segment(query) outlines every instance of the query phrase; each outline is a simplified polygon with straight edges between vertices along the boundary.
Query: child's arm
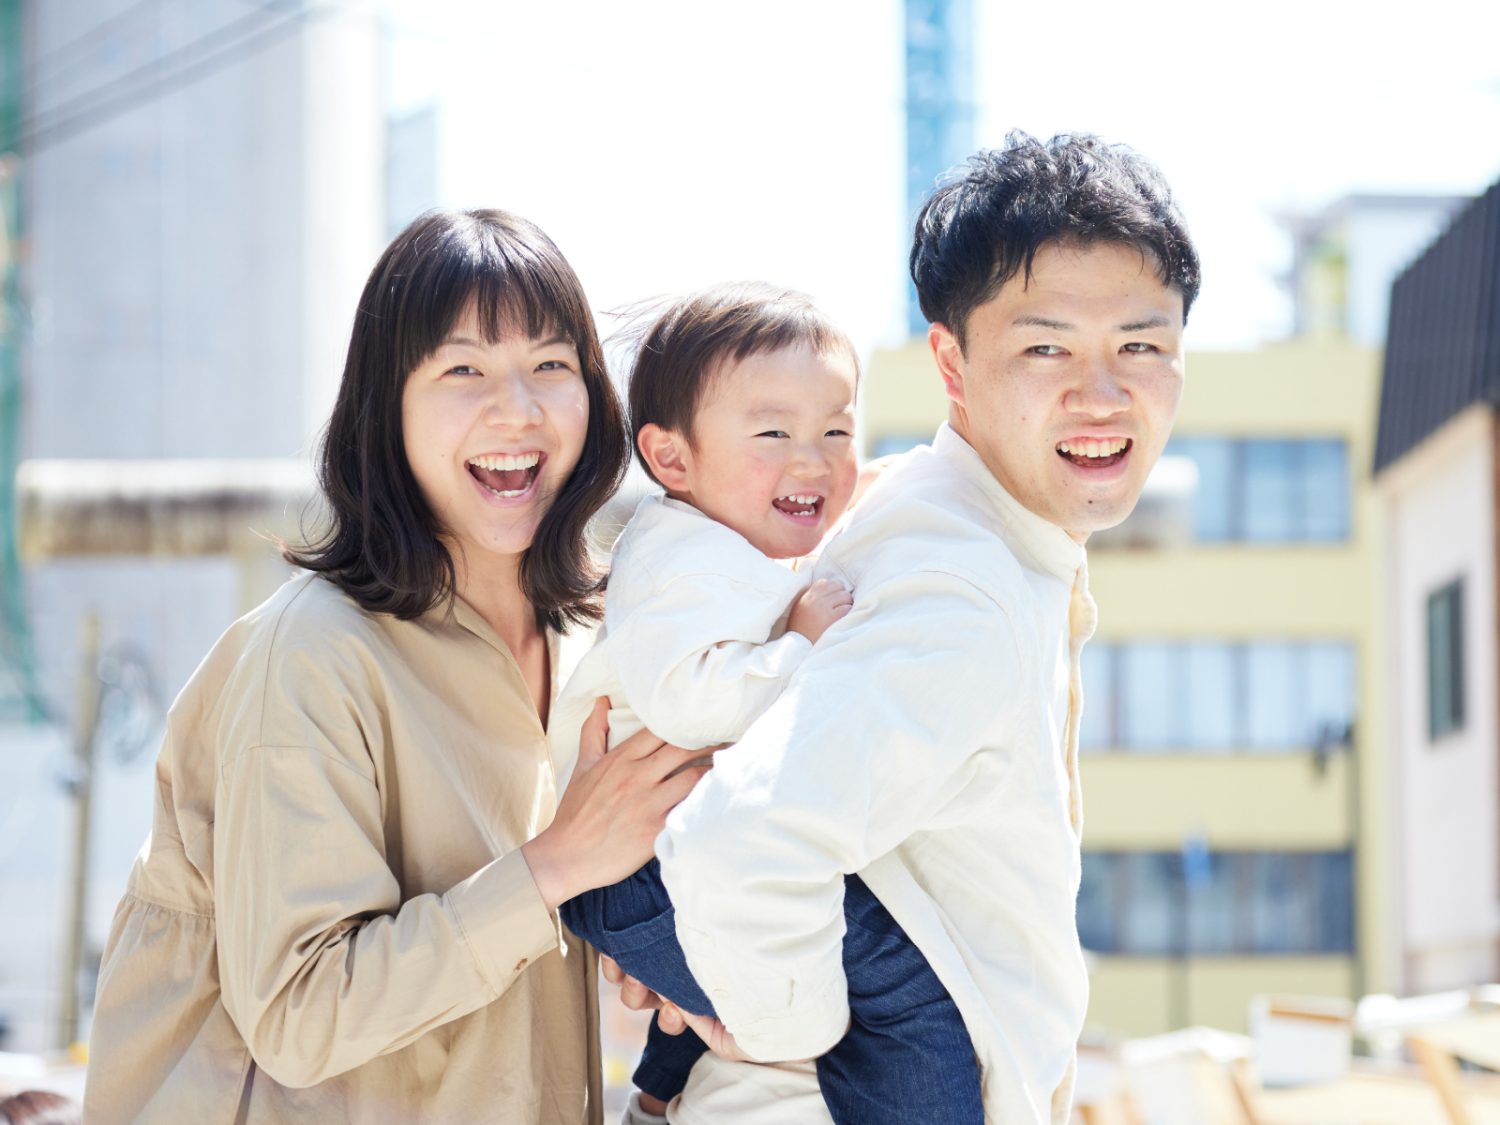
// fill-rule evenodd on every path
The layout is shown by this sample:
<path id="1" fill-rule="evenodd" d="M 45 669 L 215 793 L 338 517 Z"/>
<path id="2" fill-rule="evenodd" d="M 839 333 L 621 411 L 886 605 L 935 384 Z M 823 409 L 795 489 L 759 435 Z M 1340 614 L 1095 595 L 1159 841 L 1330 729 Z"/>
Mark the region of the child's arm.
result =
<path id="1" fill-rule="evenodd" d="M 775 599 L 734 579 L 717 575 L 696 575 L 665 584 L 634 608 L 627 622 L 610 635 L 625 696 L 644 725 L 674 745 L 692 748 L 736 741 L 748 726 L 777 698 L 818 637 L 834 622 L 849 612 L 853 597 L 839 584 L 819 581 L 796 596 L 786 634 L 774 639 L 767 638 L 786 609 L 785 594 Z"/>

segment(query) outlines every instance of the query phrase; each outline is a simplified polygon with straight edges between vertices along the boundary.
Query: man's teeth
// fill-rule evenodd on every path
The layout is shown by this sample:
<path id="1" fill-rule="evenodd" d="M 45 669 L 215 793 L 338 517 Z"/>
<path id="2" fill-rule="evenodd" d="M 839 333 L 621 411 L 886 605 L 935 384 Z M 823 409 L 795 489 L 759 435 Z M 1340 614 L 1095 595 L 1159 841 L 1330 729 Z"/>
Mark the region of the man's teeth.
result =
<path id="1" fill-rule="evenodd" d="M 1101 441 L 1088 439 L 1075 442 L 1062 442 L 1057 447 L 1060 453 L 1091 458 L 1099 458 L 1113 456 L 1123 451 L 1129 443 L 1127 439 L 1110 439 Z"/>
<path id="2" fill-rule="evenodd" d="M 541 454 L 537 451 L 512 455 L 502 454 L 477 456 L 469 459 L 468 463 L 479 468 L 495 471 L 511 471 L 532 468 L 538 464 Z"/>

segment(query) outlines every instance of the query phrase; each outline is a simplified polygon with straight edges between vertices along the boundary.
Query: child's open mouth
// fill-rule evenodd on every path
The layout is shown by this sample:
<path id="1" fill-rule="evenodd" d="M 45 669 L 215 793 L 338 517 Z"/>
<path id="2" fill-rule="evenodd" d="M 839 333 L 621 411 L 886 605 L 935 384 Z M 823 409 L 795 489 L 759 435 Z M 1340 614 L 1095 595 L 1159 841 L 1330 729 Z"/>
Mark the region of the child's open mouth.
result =
<path id="1" fill-rule="evenodd" d="M 467 460 L 466 466 L 471 476 L 488 491 L 501 498 L 516 498 L 526 494 L 536 480 L 543 456 L 538 450 L 514 455 L 504 454 L 481 455 Z"/>
<path id="2" fill-rule="evenodd" d="M 1057 447 L 1058 454 L 1072 463 L 1083 468 L 1103 468 L 1116 464 L 1126 456 L 1132 444 L 1131 439 L 1114 439 L 1094 440 L 1090 439 L 1071 442 L 1060 442 Z"/>
<path id="3" fill-rule="evenodd" d="M 818 516 L 825 499 L 815 494 L 794 494 L 773 499 L 773 507 L 785 515 L 803 518 L 814 518 Z"/>

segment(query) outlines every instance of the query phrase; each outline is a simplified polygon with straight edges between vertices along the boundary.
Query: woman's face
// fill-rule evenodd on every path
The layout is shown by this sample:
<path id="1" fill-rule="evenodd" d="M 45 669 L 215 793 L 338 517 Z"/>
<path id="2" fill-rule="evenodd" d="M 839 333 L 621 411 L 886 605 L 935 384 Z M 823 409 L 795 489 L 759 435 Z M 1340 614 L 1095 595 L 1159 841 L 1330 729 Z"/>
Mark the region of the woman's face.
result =
<path id="1" fill-rule="evenodd" d="M 414 476 L 451 549 L 460 548 L 468 568 L 478 568 L 500 556 L 517 557 L 529 547 L 539 523 L 579 459 L 587 431 L 589 402 L 577 348 L 563 337 L 536 339 L 514 334 L 492 344 L 485 341 L 475 306 L 471 301 L 435 352 L 408 375 L 402 402 L 405 453 Z"/>

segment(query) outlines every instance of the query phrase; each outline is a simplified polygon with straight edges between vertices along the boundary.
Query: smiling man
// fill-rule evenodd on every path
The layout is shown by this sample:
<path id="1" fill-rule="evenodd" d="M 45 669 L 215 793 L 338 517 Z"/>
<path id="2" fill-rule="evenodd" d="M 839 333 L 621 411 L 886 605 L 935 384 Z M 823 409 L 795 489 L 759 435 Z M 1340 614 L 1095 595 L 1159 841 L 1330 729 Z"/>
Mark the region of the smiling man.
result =
<path id="1" fill-rule="evenodd" d="M 688 961 L 744 1055 L 761 1060 L 809 1059 L 841 1039 L 850 1019 L 842 960 L 844 874 L 858 872 L 928 959 L 957 1004 L 981 1067 L 986 1120 L 1009 1125 L 1057 1125 L 1068 1120 L 1076 1043 L 1087 1005 L 1087 980 L 1075 925 L 1082 809 L 1077 767 L 1080 650 L 1096 624 L 1083 545 L 1090 534 L 1128 516 L 1168 437 L 1183 386 L 1182 326 L 1198 288 L 1198 258 L 1164 181 L 1140 156 L 1089 137 L 1057 137 L 1046 145 L 1017 132 L 1003 148 L 979 153 L 929 200 L 918 220 L 910 263 L 951 412 L 931 445 L 908 454 L 877 481 L 817 567 L 855 590 L 854 610 L 825 634 L 780 698 L 671 816 L 657 847 Z M 676 1125 L 827 1122 L 810 1065 L 756 1066 L 736 1061 L 733 1040 L 700 1063 L 669 1117 Z"/>

